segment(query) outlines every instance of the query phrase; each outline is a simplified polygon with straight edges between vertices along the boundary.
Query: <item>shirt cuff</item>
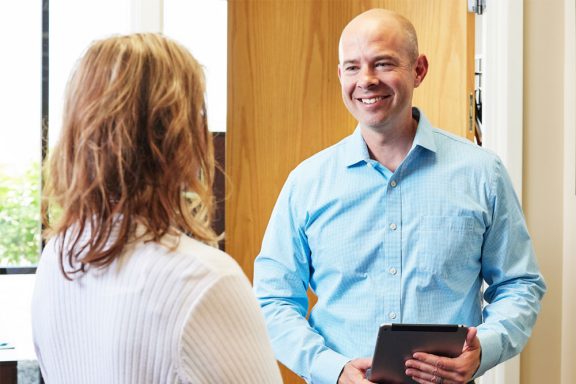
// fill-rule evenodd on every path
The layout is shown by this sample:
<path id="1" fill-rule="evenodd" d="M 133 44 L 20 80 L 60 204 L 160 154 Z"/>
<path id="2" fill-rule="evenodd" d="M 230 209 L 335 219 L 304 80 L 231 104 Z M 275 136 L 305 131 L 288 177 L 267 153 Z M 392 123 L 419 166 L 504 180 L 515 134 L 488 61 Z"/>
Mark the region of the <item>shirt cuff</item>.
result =
<path id="1" fill-rule="evenodd" d="M 481 360 L 480 365 L 477 371 L 474 375 L 473 380 L 483 375 L 485 372 L 499 364 L 501 355 L 502 347 L 500 340 L 500 335 L 491 331 L 478 328 L 478 333 L 477 335 L 480 341 L 481 347 Z"/>
<path id="2" fill-rule="evenodd" d="M 315 384 L 337 384 L 339 376 L 345 364 L 351 360 L 351 359 L 336 352 L 330 349 L 326 349 L 318 354 L 315 359 L 310 373 L 311 382 Z"/>

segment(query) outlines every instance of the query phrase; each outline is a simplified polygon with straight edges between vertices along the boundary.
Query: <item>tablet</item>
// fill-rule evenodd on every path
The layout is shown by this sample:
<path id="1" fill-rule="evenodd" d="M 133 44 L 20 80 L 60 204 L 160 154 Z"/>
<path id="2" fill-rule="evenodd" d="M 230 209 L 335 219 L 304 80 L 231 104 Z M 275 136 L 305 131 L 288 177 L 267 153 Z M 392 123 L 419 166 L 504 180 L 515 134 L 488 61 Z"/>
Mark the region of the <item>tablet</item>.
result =
<path id="1" fill-rule="evenodd" d="M 384 324 L 380 326 L 373 358 L 372 367 L 366 374 L 367 379 L 375 383 L 390 384 L 416 383 L 405 374 L 405 361 L 412 357 L 414 352 L 425 352 L 448 357 L 456 357 L 461 354 L 467 334 L 467 327 L 462 325 L 442 324 Z"/>

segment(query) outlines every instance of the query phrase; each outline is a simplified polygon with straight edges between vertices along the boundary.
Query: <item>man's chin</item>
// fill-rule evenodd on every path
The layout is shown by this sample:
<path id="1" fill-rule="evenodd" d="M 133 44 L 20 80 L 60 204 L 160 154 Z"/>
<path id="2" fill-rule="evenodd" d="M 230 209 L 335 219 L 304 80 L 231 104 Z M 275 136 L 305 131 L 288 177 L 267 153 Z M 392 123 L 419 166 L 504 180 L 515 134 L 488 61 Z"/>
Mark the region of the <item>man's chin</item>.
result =
<path id="1" fill-rule="evenodd" d="M 364 127 L 372 130 L 379 131 L 386 128 L 389 124 L 387 124 L 387 119 L 385 118 L 381 118 L 379 119 L 365 119 L 361 121 L 359 121 L 359 124 Z"/>

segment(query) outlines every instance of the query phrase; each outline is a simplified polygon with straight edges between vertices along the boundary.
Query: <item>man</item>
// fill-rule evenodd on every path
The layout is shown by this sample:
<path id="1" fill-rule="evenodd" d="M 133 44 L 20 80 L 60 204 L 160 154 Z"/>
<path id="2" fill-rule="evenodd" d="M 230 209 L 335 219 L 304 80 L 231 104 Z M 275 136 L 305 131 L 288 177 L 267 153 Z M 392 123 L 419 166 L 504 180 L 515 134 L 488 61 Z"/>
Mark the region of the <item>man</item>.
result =
<path id="1" fill-rule="evenodd" d="M 522 213 L 504 166 L 496 156 L 469 142 L 432 127 L 422 112 L 412 106 L 413 91 L 425 78 L 428 68 L 427 57 L 419 54 L 415 30 L 407 19 L 389 10 L 373 9 L 358 16 L 345 27 L 340 38 L 338 73 L 345 105 L 359 123 L 352 135 L 300 164 L 289 176 L 273 211 L 255 267 L 254 288 L 264 312 L 277 359 L 311 383 L 369 383 L 364 374 L 370 365 L 378 328 L 381 323 L 450 323 L 470 326 L 463 352 L 458 358 L 449 358 L 419 353 L 406 363 L 406 374 L 419 383 L 466 383 L 521 351 L 531 332 L 546 288 L 538 268 Z M 308 286 L 317 294 L 318 300 L 307 320 Z M 487 304 L 483 309 L 482 296 L 483 281 L 489 286 L 483 294 Z"/>

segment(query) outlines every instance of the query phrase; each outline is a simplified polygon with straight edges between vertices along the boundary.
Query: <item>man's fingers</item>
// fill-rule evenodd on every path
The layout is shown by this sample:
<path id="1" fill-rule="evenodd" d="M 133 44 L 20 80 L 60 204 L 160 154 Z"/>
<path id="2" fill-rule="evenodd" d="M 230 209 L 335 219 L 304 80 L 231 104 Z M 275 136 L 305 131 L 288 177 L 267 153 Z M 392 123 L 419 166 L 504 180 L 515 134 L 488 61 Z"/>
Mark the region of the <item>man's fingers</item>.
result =
<path id="1" fill-rule="evenodd" d="M 451 384 L 454 382 L 448 381 L 439 377 L 432 376 L 428 375 L 428 376 L 424 378 L 416 376 L 411 377 L 412 379 L 418 383 L 423 384 Z"/>
<path id="2" fill-rule="evenodd" d="M 409 376 L 418 376 L 427 379 L 440 376 L 441 377 L 446 377 L 450 375 L 450 372 L 442 368 L 419 362 L 416 360 L 408 360 L 406 363 L 406 374 Z M 420 375 L 419 373 L 424 373 L 424 375 Z"/>
<path id="3" fill-rule="evenodd" d="M 359 358 L 351 361 L 351 364 L 355 367 L 362 370 L 366 370 L 371 367 L 372 363 L 372 359 L 370 358 Z"/>
<path id="4" fill-rule="evenodd" d="M 338 384 L 374 384 L 365 378 L 365 373 L 367 369 L 371 367 L 372 362 L 372 358 L 360 358 L 349 361 L 345 366 L 342 371 L 338 380 Z"/>
<path id="5" fill-rule="evenodd" d="M 418 352 L 413 355 L 414 360 L 425 363 L 430 367 L 427 371 L 433 372 L 434 368 L 438 368 L 446 370 L 454 370 L 455 366 L 454 359 L 443 357 L 425 353 Z"/>
<path id="6" fill-rule="evenodd" d="M 410 359 L 406 361 L 406 375 L 411 377 L 421 379 L 417 382 L 433 383 L 442 382 L 462 382 L 464 377 L 463 373 L 456 369 L 455 364 L 453 359 L 426 354 L 417 354 L 421 358 L 420 360 Z"/>

